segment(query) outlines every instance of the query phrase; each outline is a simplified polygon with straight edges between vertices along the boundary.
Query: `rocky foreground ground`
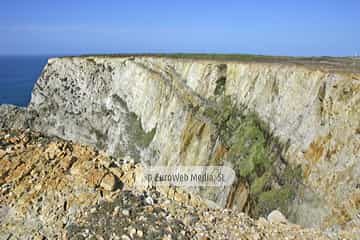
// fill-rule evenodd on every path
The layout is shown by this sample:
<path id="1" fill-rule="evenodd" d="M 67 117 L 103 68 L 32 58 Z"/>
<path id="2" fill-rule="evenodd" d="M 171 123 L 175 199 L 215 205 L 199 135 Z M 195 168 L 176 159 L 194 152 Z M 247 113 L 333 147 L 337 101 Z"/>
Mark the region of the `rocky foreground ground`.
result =
<path id="1" fill-rule="evenodd" d="M 114 159 L 88 146 L 77 144 L 53 137 L 47 137 L 35 131 L 10 129 L 0 131 L 0 239 L 118 239 L 122 240 L 139 239 L 328 239 L 327 235 L 315 229 L 304 229 L 297 225 L 291 224 L 274 213 L 272 217 L 255 220 L 242 213 L 225 209 L 210 208 L 199 197 L 173 187 L 142 187 L 135 184 L 137 177 L 142 173 L 142 165 L 128 158 Z M 351 238 L 355 237 L 343 235 L 338 238 Z"/>

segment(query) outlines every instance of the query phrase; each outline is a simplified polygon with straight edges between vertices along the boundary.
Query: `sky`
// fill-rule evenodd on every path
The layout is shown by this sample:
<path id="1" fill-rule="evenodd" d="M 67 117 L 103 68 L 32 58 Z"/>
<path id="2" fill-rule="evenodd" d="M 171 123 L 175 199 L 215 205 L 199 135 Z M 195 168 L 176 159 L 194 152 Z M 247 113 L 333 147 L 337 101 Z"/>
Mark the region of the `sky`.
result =
<path id="1" fill-rule="evenodd" d="M 275 55 L 310 56 L 352 56 L 360 53 L 360 0 L 250 0 L 246 1 L 216 0 L 180 0 L 131 0 L 70 0 L 0 0 L 0 55 L 67 55 L 113 53 L 172 53 L 176 52 L 209 53 L 237 53 Z"/>

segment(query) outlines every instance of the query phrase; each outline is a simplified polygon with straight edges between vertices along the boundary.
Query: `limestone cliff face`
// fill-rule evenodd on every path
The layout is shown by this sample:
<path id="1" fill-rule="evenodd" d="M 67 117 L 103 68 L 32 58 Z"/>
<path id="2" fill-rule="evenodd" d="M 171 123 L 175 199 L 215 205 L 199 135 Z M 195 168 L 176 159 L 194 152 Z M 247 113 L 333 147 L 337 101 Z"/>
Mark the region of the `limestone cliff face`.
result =
<path id="1" fill-rule="evenodd" d="M 291 201 L 286 203 L 290 219 L 305 226 L 310 226 L 354 228 L 359 227 L 360 191 L 360 74 L 287 64 L 224 62 L 144 57 L 73 57 L 69 58 L 50 59 L 34 88 L 30 105 L 27 110 L 17 110 L 24 119 L 13 123 L 11 119 L 2 119 L 0 126 L 26 126 L 71 140 L 96 146 L 111 155 L 119 157 L 128 155 L 148 164 L 167 165 L 210 165 L 227 164 L 235 167 L 239 161 L 239 180 L 232 188 L 218 189 L 197 189 L 201 194 L 223 206 L 230 206 L 249 212 L 253 201 L 271 203 L 271 194 L 288 196 Z M 285 180 L 287 165 L 296 168 L 299 164 L 301 171 L 301 182 L 297 183 L 296 192 L 281 190 L 291 186 L 292 175 Z M 247 114 L 256 114 L 256 123 L 266 124 L 260 130 L 266 132 L 258 138 L 257 125 L 246 118 Z M 261 154 L 251 151 L 244 157 L 249 148 L 260 149 Z M 262 162 L 270 154 L 272 160 Z M 243 142 L 242 133 L 249 133 Z M 268 171 L 270 164 L 275 170 Z M 267 195 L 260 194 L 268 191 Z M 250 196 L 257 196 L 255 200 Z"/>

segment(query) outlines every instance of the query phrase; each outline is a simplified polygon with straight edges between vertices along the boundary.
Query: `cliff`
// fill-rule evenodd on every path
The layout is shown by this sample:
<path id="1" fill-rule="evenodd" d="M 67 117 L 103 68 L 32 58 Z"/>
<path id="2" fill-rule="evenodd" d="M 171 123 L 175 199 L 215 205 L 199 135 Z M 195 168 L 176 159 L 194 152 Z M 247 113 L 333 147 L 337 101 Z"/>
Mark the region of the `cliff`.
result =
<path id="1" fill-rule="evenodd" d="M 192 195 L 174 187 L 141 187 L 134 184 L 144 171 L 141 164 L 124 159 L 113 159 L 91 147 L 74 143 L 55 137 L 50 137 L 37 132 L 26 130 L 4 130 L 0 131 L 0 191 L 0 239 L 145 239 L 260 239 L 328 239 L 325 234 L 317 230 L 304 229 L 299 226 L 285 222 L 280 223 L 273 217 L 268 220 L 262 218 L 256 221 L 239 212 L 219 209 L 210 209 L 198 196 Z"/>
<path id="2" fill-rule="evenodd" d="M 31 102 L 26 110 L 10 106 L 1 106 L 0 127 L 27 127 L 69 140 L 94 146 L 117 158 L 128 156 L 145 164 L 156 165 L 229 165 L 236 169 L 238 180 L 232 187 L 224 188 L 190 189 L 202 196 L 215 202 L 220 206 L 235 208 L 246 212 L 255 217 L 265 215 L 278 207 L 292 221 L 307 227 L 317 227 L 332 231 L 342 229 L 354 231 L 359 228 L 360 188 L 360 124 L 360 75 L 358 71 L 318 64 L 283 62 L 272 62 L 176 59 L 163 57 L 126 57 L 87 56 L 50 59 L 33 89 Z"/>

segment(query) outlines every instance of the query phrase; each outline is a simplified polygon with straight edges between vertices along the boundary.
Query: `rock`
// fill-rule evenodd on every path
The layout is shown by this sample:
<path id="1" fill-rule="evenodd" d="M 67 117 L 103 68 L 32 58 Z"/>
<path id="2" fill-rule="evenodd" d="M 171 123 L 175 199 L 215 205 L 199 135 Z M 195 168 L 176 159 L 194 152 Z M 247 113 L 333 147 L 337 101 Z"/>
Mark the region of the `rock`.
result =
<path id="1" fill-rule="evenodd" d="M 100 235 L 98 234 L 95 236 L 96 240 L 106 240 Z"/>
<path id="2" fill-rule="evenodd" d="M 154 204 L 154 201 L 152 197 L 148 196 L 149 197 L 146 197 L 144 201 L 145 201 L 145 203 L 150 205 Z"/>
<path id="3" fill-rule="evenodd" d="M 6 155 L 6 151 L 1 149 L 0 150 L 0 160 L 2 158 Z"/>
<path id="4" fill-rule="evenodd" d="M 179 192 L 175 192 L 174 196 L 174 200 L 181 202 L 185 202 L 188 201 L 189 198 L 187 193 Z"/>
<path id="5" fill-rule="evenodd" d="M 104 166 L 106 168 L 110 168 L 110 167 L 112 163 L 112 161 L 108 158 L 101 157 L 103 158 L 98 158 L 100 164 Z"/>
<path id="6" fill-rule="evenodd" d="M 135 160 L 130 156 L 125 156 L 123 159 L 124 163 L 127 164 L 134 165 L 135 164 Z"/>
<path id="7" fill-rule="evenodd" d="M 115 240 L 121 240 L 121 238 L 117 235 L 113 233 L 114 234 L 112 234 L 110 239 Z"/>
<path id="8" fill-rule="evenodd" d="M 128 231 L 129 234 L 131 238 L 134 238 L 137 232 L 137 230 L 135 228 L 131 227 Z"/>
<path id="9" fill-rule="evenodd" d="M 99 154 L 93 149 L 81 145 L 69 143 L 69 150 L 64 149 L 67 144 L 62 140 L 49 139 L 48 143 L 39 148 L 36 141 L 32 135 L 32 139 L 23 149 L 13 148 L 4 159 L 0 159 L 1 171 L 7 172 L 0 187 L 2 199 L 0 210 L 0 220 L 7 219 L 1 223 L 0 239 L 7 239 L 11 236 L 20 239 L 32 238 L 51 239 L 57 239 L 59 235 L 64 239 L 77 239 L 80 233 L 84 238 L 107 239 L 141 239 L 147 236 L 157 240 L 166 239 L 281 239 L 327 239 L 324 234 L 316 230 L 304 229 L 299 226 L 283 224 L 263 224 L 260 220 L 255 221 L 237 210 L 201 207 L 204 203 L 200 197 L 174 187 L 172 197 L 175 198 L 175 193 L 179 193 L 189 199 L 196 198 L 199 202 L 195 206 L 189 201 L 176 201 L 166 196 L 170 188 L 159 188 L 155 186 L 145 191 L 140 191 L 134 186 L 127 186 L 127 190 L 110 192 L 103 189 L 92 186 L 110 174 L 109 170 L 97 160 Z M 62 161 L 72 159 L 71 166 L 79 170 L 79 174 L 71 175 L 63 166 Z M 46 158 L 48 151 L 57 145 L 60 152 L 50 161 Z M 135 168 L 130 168 L 123 174 L 135 174 Z M 114 196 L 109 201 L 105 196 L 106 192 Z M 3 139 L 4 132 L 0 129 L 0 143 Z M 28 216 L 32 216 L 32 221 L 28 221 Z M 17 167 L 12 169 L 12 163 Z M 12 184 L 15 178 L 17 184 Z M 60 154 L 66 151 L 66 155 Z M 26 231 L 30 227 L 32 231 Z M 23 144 L 19 142 L 14 145 Z"/>
<path id="10" fill-rule="evenodd" d="M 141 238 L 143 237 L 143 231 L 139 230 L 137 230 L 137 236 Z"/>
<path id="11" fill-rule="evenodd" d="M 21 138 L 21 140 L 23 144 L 27 144 L 30 140 L 30 137 L 26 134 L 24 134 L 20 136 Z"/>
<path id="12" fill-rule="evenodd" d="M 112 216 L 114 216 L 114 217 L 118 215 L 120 210 L 120 208 L 121 207 L 117 206 L 114 208 L 114 212 L 113 210 Z"/>
<path id="13" fill-rule="evenodd" d="M 111 173 L 106 175 L 105 176 L 102 180 L 100 186 L 103 188 L 108 191 L 113 191 L 117 189 L 118 185 L 116 177 L 112 174 Z"/>
<path id="14" fill-rule="evenodd" d="M 258 224 L 263 225 L 268 224 L 267 218 L 266 220 L 264 217 L 260 217 L 257 221 L 257 223 L 260 223 Z"/>
<path id="15" fill-rule="evenodd" d="M 122 215 L 126 216 L 130 216 L 130 211 L 127 209 L 123 209 L 122 211 Z"/>
<path id="16" fill-rule="evenodd" d="M 120 180 L 126 185 L 129 186 L 133 186 L 136 180 L 135 177 L 134 173 L 132 172 L 132 168 L 124 168 L 121 170 L 125 173 L 121 176 Z"/>
<path id="17" fill-rule="evenodd" d="M 170 234 L 169 235 L 165 235 L 162 239 L 163 240 L 172 240 L 172 238 Z"/>
<path id="18" fill-rule="evenodd" d="M 181 59 L 136 56 L 132 58 L 125 57 L 87 56 L 56 58 L 50 59 L 34 87 L 30 104 L 27 109 L 6 105 L 0 105 L 0 128 L 30 128 L 77 142 L 90 145 L 116 158 L 127 156 L 135 161 L 125 160 L 124 175 L 112 173 L 125 179 L 124 184 L 130 188 L 135 175 L 132 171 L 135 162 L 141 161 L 158 166 L 190 165 L 195 164 L 205 166 L 210 164 L 226 162 L 231 154 L 234 167 L 238 165 L 247 167 L 239 170 L 244 175 L 254 176 L 263 172 L 254 170 L 254 162 L 244 161 L 232 147 L 223 145 L 237 139 L 237 127 L 239 122 L 229 116 L 253 112 L 254 122 L 268 127 L 260 132 L 278 139 L 270 144 L 272 137 L 265 143 L 275 151 L 265 156 L 279 155 L 274 162 L 285 162 L 291 167 L 295 167 L 295 163 L 300 165 L 298 179 L 284 171 L 270 178 L 275 181 L 269 184 L 268 179 L 258 176 L 256 184 L 249 182 L 248 190 L 225 188 L 210 188 L 205 191 L 199 191 L 202 197 L 216 202 L 221 207 L 233 207 L 252 212 L 248 207 L 252 189 L 259 194 L 266 190 L 294 190 L 279 194 L 285 198 L 300 197 L 294 182 L 302 182 L 306 190 L 314 194 L 311 198 L 305 196 L 297 202 L 285 200 L 278 201 L 270 196 L 272 206 L 266 210 L 278 208 L 280 202 L 286 204 L 294 212 L 295 222 L 314 227 L 327 225 L 331 229 L 338 229 L 335 223 L 340 223 L 345 228 L 359 228 L 354 212 L 358 211 L 357 205 L 352 203 L 352 196 L 358 192 L 355 187 L 360 176 L 359 145 L 359 124 L 358 97 L 360 93 L 360 72 L 357 66 L 350 67 L 349 59 L 329 59 L 322 62 L 291 59 L 278 62 L 216 61 Z M 81 191 L 97 191 L 100 181 L 109 170 L 102 172 L 96 162 L 91 161 L 97 168 L 91 166 L 78 174 L 55 179 L 50 185 L 57 186 L 71 178 L 75 185 L 86 190 L 72 189 L 86 204 L 94 199 Z M 5 140 L 8 152 L 22 148 L 18 140 L 22 137 L 9 135 Z M 49 164 L 57 163 L 68 152 L 62 148 L 48 153 Z M 15 182 L 27 175 L 29 169 L 22 171 L 19 179 L 13 175 Z M 24 184 L 17 189 L 18 194 L 31 187 Z M 103 168 L 111 167 L 111 162 L 104 162 Z M 49 169 L 40 169 L 41 174 L 46 175 Z M 76 156 L 80 162 L 83 154 L 79 152 Z M 88 159 L 96 159 L 99 152 L 93 155 Z M 47 146 L 41 139 L 38 146 Z M 270 198 L 263 198 L 264 207 Z M 247 146 L 253 141 L 245 141 Z M 264 170 L 269 170 L 262 167 L 255 167 Z M 261 160 L 267 158 L 255 157 Z M 60 172 L 64 169 L 54 169 Z M 267 191 L 269 195 L 275 192 Z"/>
<path id="19" fill-rule="evenodd" d="M 0 205 L 0 223 L 2 223 L 6 218 L 10 210 L 7 206 L 4 206 Z"/>
<path id="20" fill-rule="evenodd" d="M 199 217 L 195 216 L 196 215 L 187 214 L 183 219 L 184 224 L 189 225 L 191 225 L 195 224 L 198 220 L 199 222 Z"/>
<path id="21" fill-rule="evenodd" d="M 130 240 L 132 239 L 128 236 L 124 234 L 124 235 L 121 236 L 121 240 Z"/>
<path id="22" fill-rule="evenodd" d="M 110 168 L 109 168 L 112 173 L 118 178 L 121 179 L 121 178 L 124 174 L 124 173 L 121 168 L 116 168 L 118 167 L 114 168 L 116 167 L 112 167 Z"/>
<path id="23" fill-rule="evenodd" d="M 272 211 L 269 215 L 268 214 L 267 220 L 272 223 L 280 223 L 287 224 L 288 222 L 285 216 L 279 211 L 277 210 Z"/>

